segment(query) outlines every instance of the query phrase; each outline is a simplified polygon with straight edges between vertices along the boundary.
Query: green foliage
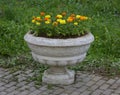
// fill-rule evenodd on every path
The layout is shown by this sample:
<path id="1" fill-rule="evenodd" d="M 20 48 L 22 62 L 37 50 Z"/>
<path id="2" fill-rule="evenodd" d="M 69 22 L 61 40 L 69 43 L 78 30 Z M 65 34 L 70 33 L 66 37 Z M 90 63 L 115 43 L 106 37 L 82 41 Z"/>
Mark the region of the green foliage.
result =
<path id="1" fill-rule="evenodd" d="M 21 25 L 17 24 L 13 21 L 0 21 L 0 54 L 4 55 L 9 56 L 16 54 L 19 54 L 21 51 L 21 53 L 29 49 L 25 48 L 26 44 L 24 41 L 23 36 L 27 30 L 28 27 L 30 27 L 26 24 L 22 25 L 21 23 Z"/>
<path id="2" fill-rule="evenodd" d="M 120 5 L 120 0 L 50 0 L 0 0 L 0 55 L 2 56 L 0 60 L 0 66 L 5 66 L 7 63 L 8 67 L 12 67 L 18 65 L 18 69 L 21 63 L 27 64 L 27 62 L 27 61 L 22 60 L 24 61 L 17 60 L 13 56 L 18 56 L 26 54 L 29 50 L 23 38 L 25 34 L 31 27 L 31 20 L 33 15 L 38 15 L 39 12 L 42 11 L 53 14 L 60 13 L 64 11 L 69 13 L 73 13 L 77 14 L 86 15 L 90 17 L 92 17 L 94 23 L 92 24 L 91 31 L 94 35 L 95 36 L 95 40 L 90 49 L 86 61 L 81 64 L 78 65 L 80 66 L 75 67 L 75 69 L 80 70 L 85 70 L 85 68 L 83 69 L 81 68 L 88 66 L 95 66 L 95 68 L 92 68 L 91 71 L 95 69 L 101 68 L 100 70 L 106 71 L 106 70 L 111 72 L 112 73 L 119 74 L 115 72 L 120 70 L 120 65 L 119 67 L 120 59 L 120 8 L 119 3 Z M 34 62 L 29 61 L 32 63 L 28 65 L 34 66 Z M 117 71 L 112 72 L 113 67 Z M 39 66 L 40 65 L 36 64 L 35 64 L 38 68 Z M 24 67 L 23 64 L 22 67 Z M 9 58 L 7 57 L 10 56 Z"/>
<path id="3" fill-rule="evenodd" d="M 78 66 L 71 67 L 71 69 L 73 69 L 77 71 L 78 70 L 84 71 L 88 71 L 93 73 L 97 73 L 103 75 L 109 76 L 113 76 L 120 75 L 120 59 L 115 58 L 111 57 L 110 58 L 104 57 L 99 58 L 98 56 L 98 58 L 94 58 L 94 60 L 92 57 L 92 60 L 90 55 L 89 58 L 88 56 L 86 60 L 85 58 L 85 61 L 77 65 Z"/>

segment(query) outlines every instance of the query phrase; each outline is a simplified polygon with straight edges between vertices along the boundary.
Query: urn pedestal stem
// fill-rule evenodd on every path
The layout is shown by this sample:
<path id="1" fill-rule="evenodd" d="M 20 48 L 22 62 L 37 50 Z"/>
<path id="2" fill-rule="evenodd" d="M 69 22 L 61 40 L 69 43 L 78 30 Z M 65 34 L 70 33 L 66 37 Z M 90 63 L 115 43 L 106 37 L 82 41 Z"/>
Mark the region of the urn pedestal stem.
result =
<path id="1" fill-rule="evenodd" d="M 53 74 L 54 75 L 59 74 L 59 75 L 67 73 L 66 67 L 60 66 L 49 66 L 51 67 L 47 70 L 48 74 Z"/>
<path id="2" fill-rule="evenodd" d="M 74 81 L 75 73 L 73 70 L 66 69 L 68 68 L 61 66 L 57 67 L 59 66 L 52 66 L 47 70 L 45 71 L 43 75 L 42 80 L 44 83 L 53 84 L 64 84 L 65 85 L 74 83 L 75 79 Z"/>

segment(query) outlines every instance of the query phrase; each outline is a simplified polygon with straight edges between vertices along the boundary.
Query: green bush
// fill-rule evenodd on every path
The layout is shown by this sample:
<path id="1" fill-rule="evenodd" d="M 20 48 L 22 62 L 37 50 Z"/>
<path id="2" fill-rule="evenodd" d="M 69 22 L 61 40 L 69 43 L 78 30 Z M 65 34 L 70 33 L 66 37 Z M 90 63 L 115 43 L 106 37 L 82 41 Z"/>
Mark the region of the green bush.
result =
<path id="1" fill-rule="evenodd" d="M 16 55 L 23 52 L 27 50 L 26 46 L 26 42 L 25 44 L 23 37 L 27 30 L 28 30 L 28 26 L 27 24 L 21 25 L 17 24 L 13 21 L 6 21 L 8 22 L 1 21 L 0 24 L 0 54 L 5 55 L 11 56 L 12 55 Z"/>

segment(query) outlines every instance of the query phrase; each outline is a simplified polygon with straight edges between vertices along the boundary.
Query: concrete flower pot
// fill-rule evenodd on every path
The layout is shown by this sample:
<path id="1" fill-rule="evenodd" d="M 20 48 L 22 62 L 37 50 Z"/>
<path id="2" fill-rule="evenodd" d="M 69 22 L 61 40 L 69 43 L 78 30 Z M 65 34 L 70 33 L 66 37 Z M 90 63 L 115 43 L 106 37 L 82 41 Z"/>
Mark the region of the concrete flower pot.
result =
<path id="1" fill-rule="evenodd" d="M 65 84 L 65 85 L 74 83 L 75 79 L 75 72 L 72 70 L 67 69 L 66 66 L 70 65 L 74 65 L 83 61 L 86 56 L 86 54 L 90 46 L 90 45 L 94 40 L 94 36 L 90 33 L 89 33 L 84 36 L 76 38 L 62 39 L 55 39 L 40 37 L 36 37 L 33 35 L 29 33 L 27 33 L 24 37 L 24 38 L 32 52 L 32 55 L 35 61 L 37 61 L 42 64 L 49 65 L 50 67 L 49 69 L 44 72 L 42 79 L 43 82 L 50 84 Z"/>

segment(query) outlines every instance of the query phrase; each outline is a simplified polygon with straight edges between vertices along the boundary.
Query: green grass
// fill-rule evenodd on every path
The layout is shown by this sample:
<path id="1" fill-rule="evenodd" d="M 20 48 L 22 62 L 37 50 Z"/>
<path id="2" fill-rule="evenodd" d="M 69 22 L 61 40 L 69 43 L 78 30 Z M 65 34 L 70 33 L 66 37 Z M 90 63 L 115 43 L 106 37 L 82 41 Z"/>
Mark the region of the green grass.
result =
<path id="1" fill-rule="evenodd" d="M 64 11 L 71 13 L 86 15 L 90 16 L 93 19 L 94 23 L 92 26 L 91 31 L 95 37 L 95 40 L 93 44 L 92 44 L 87 56 L 86 60 L 78 66 L 73 69 L 80 70 L 84 70 L 91 71 L 100 72 L 100 71 L 106 74 L 110 74 L 114 73 L 116 75 L 120 74 L 120 47 L 120 8 L 119 3 L 120 5 L 120 0 L 68 0 L 18 0 L 0 0 L 0 58 L 1 56 L 0 62 L 0 66 L 5 67 L 13 67 L 17 66 L 17 70 L 19 66 L 19 68 L 24 68 L 30 66 L 28 65 L 32 65 L 33 61 L 31 57 L 29 58 L 30 54 L 29 53 L 30 51 L 25 42 L 23 38 L 25 34 L 26 33 L 27 33 L 31 26 L 31 19 L 33 15 L 39 15 L 39 12 L 42 11 L 48 12 L 52 14 Z M 20 61 L 21 55 L 25 55 L 24 56 Z M 26 63 L 31 62 L 31 64 Z"/>

